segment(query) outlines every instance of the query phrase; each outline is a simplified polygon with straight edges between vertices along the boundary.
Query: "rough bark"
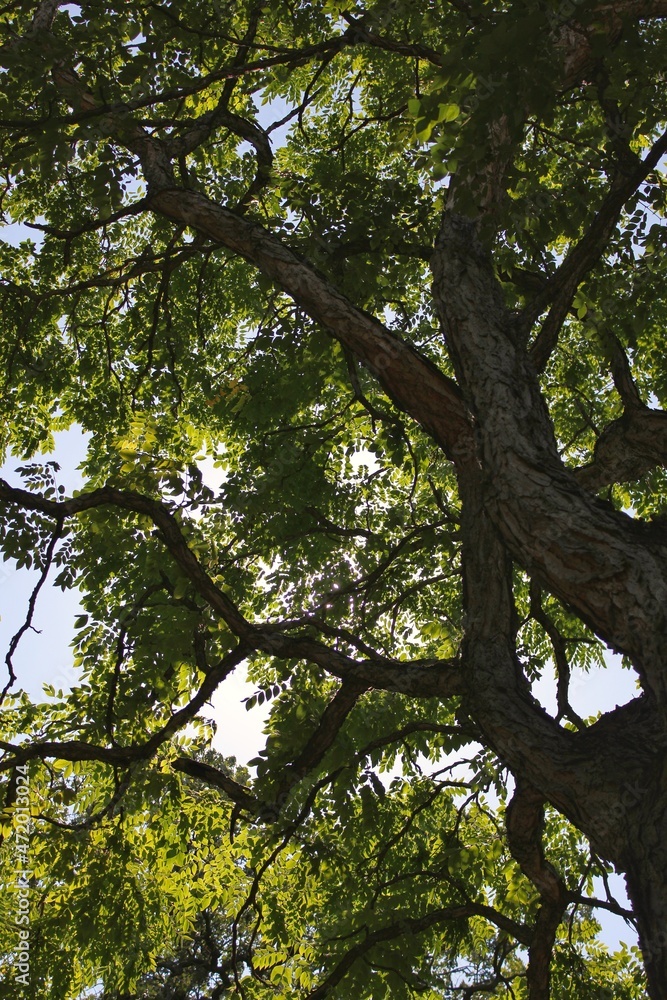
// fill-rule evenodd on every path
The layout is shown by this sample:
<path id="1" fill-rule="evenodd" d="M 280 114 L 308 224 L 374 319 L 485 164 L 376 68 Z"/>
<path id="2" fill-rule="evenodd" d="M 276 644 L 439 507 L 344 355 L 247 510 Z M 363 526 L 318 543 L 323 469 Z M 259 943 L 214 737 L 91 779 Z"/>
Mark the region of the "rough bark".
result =
<path id="1" fill-rule="evenodd" d="M 575 611 L 611 645 L 636 661 L 647 690 L 660 706 L 667 707 L 667 676 L 664 653 L 667 630 L 667 532 L 643 526 L 585 493 L 559 459 L 548 411 L 528 362 L 525 347 L 514 317 L 506 310 L 489 261 L 476 238 L 474 223 L 447 213 L 434 260 L 434 292 L 464 395 L 477 424 L 480 460 L 489 481 L 487 508 L 514 559 Z"/>
<path id="2" fill-rule="evenodd" d="M 627 409 L 623 415 L 606 427 L 597 442 L 592 462 L 576 471 L 577 482 L 587 490 L 596 491 L 611 484 L 635 481 L 657 465 L 667 465 L 667 415 L 664 411 L 635 407 Z"/>
<path id="3" fill-rule="evenodd" d="M 663 747 L 660 764 L 645 776 L 646 791 L 641 801 L 642 807 L 633 828 L 634 835 L 621 860 L 620 867 L 625 872 L 628 891 L 637 920 L 640 940 L 651 997 L 662 1000 L 667 996 L 667 756 Z M 625 797 L 631 798 L 629 789 Z"/>
<path id="4" fill-rule="evenodd" d="M 664 998 L 664 953 L 655 948 L 664 939 L 667 860 L 664 856 L 665 832 L 665 765 L 667 744 L 663 717 L 647 698 L 638 698 L 582 732 L 573 733 L 558 726 L 532 698 L 514 647 L 515 622 L 509 557 L 488 512 L 483 475 L 479 470 L 460 476 L 464 516 L 466 635 L 463 654 L 469 684 L 465 705 L 489 744 L 519 779 L 548 800 L 588 836 L 595 851 L 627 874 L 633 904 L 644 913 L 639 926 L 652 999 Z M 549 884 L 555 874 L 542 865 L 529 828 L 522 844 L 516 828 L 531 826 L 518 820 L 509 830 L 525 873 L 535 881 L 545 897 L 537 919 L 531 976 L 531 1000 L 548 996 L 548 964 L 563 898 Z M 522 805 L 523 819 L 536 808 L 537 798 L 526 803 L 525 796 Z"/>
<path id="5" fill-rule="evenodd" d="M 642 538 L 635 525 L 580 490 L 558 459 L 550 421 L 512 318 L 504 308 L 488 261 L 475 241 L 474 228 L 464 220 L 448 218 L 435 265 L 435 293 L 466 400 L 475 417 L 479 463 L 458 468 L 463 513 L 464 581 L 467 619 L 464 659 L 468 667 L 470 712 L 500 757 L 586 833 L 597 851 L 627 873 L 629 888 L 640 918 L 639 927 L 652 998 L 665 997 L 665 949 L 657 948 L 666 927 L 667 864 L 664 791 L 667 736 L 665 722 L 664 605 L 654 599 L 664 589 L 664 538 Z M 515 623 L 508 552 L 572 606 L 600 633 L 610 636 L 636 657 L 649 693 L 579 734 L 558 727 L 532 700 L 514 649 Z M 558 925 L 556 896 L 540 914 L 540 939 L 546 944 Z M 548 997 L 544 953 L 535 965 L 530 997 Z"/>
<path id="6" fill-rule="evenodd" d="M 544 856 L 541 840 L 544 823 L 544 796 L 525 782 L 522 777 L 517 777 L 515 792 L 507 810 L 507 832 L 511 852 L 524 873 L 533 883 L 538 890 L 541 899 L 529 952 L 527 975 L 528 992 L 531 1000 L 550 1000 L 550 964 L 557 931 L 569 901 L 569 896 L 564 882 Z"/>

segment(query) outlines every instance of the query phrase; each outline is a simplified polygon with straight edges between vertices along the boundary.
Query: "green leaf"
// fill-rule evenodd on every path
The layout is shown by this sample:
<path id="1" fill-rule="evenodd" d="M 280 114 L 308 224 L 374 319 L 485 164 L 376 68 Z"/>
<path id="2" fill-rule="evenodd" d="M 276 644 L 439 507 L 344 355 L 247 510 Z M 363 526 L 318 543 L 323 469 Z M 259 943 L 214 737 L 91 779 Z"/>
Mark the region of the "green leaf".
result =
<path id="1" fill-rule="evenodd" d="M 460 107 L 456 104 L 447 103 L 439 105 L 438 116 L 438 122 L 450 122 L 456 120 L 460 114 Z"/>

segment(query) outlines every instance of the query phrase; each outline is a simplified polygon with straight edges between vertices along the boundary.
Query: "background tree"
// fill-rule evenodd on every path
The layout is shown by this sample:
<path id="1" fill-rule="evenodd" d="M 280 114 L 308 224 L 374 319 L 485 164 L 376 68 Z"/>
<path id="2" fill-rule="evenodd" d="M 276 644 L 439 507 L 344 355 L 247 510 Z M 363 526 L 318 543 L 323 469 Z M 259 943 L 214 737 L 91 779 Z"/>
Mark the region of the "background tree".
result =
<path id="1" fill-rule="evenodd" d="M 6 657 L 2 753 L 6 832 L 10 830 L 19 767 L 29 766 L 34 814 L 32 994 L 62 999 L 100 985 L 109 997 L 474 997 L 667 997 L 667 583 L 664 275 L 666 3 L 650 0 L 485 3 L 369 2 L 17 3 L 4 6 L 0 111 L 3 212 L 40 234 L 16 247 L 1 243 L 3 446 L 28 459 L 49 448 L 53 431 L 79 424 L 89 435 L 85 489 L 67 498 L 50 464 L 22 466 L 23 483 L 0 483 L 2 553 L 40 576 Z M 12 660 L 47 576 L 83 595 L 73 652 L 81 681 L 38 705 L 21 692 Z M 244 662 L 258 688 L 248 706 L 271 699 L 266 743 L 252 780 L 210 754 L 206 702 Z M 569 671 L 603 662 L 605 646 L 620 652 L 638 680 L 637 698 L 597 718 L 582 719 L 569 702 Z M 596 938 L 595 906 L 637 922 L 646 979 L 632 950 L 610 957 Z M 625 874 L 632 908 L 593 896 L 593 877 Z M 550 716 L 530 687 L 556 668 L 558 709 Z M 8 967 L 17 948 L 8 896 L 2 954 Z M 204 454 L 225 473 L 219 490 L 202 481 Z M 23 989 L 7 968 L 8 997 Z"/>

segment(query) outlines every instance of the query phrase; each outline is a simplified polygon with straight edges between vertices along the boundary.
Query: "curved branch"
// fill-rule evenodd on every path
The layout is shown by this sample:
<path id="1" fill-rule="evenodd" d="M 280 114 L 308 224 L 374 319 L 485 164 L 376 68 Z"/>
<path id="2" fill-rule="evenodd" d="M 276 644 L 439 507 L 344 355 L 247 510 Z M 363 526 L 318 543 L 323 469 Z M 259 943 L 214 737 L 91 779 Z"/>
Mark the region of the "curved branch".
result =
<path id="1" fill-rule="evenodd" d="M 254 147 L 257 158 L 257 167 L 255 179 L 237 207 L 238 212 L 268 182 L 273 164 L 273 155 L 267 133 L 260 126 L 246 118 L 230 111 L 223 105 L 203 115 L 194 121 L 184 134 L 176 138 L 169 138 L 164 144 L 165 151 L 170 158 L 183 158 L 195 150 L 220 128 L 225 128 Z"/>
<path id="2" fill-rule="evenodd" d="M 38 494 L 14 487 L 0 479 L 0 501 L 17 504 L 24 509 L 38 511 L 60 520 L 100 506 L 114 506 L 120 509 L 148 515 L 159 530 L 162 540 L 174 560 L 201 597 L 239 639 L 245 656 L 251 649 L 284 658 L 304 659 L 317 664 L 335 676 L 357 682 L 366 687 L 377 687 L 411 694 L 417 697 L 450 697 L 460 693 L 464 687 L 459 660 L 398 661 L 377 654 L 362 661 L 356 660 L 306 635 L 287 635 L 276 625 L 254 624 L 248 621 L 224 592 L 215 584 L 187 543 L 178 520 L 165 504 L 133 491 L 124 491 L 108 486 L 62 501 L 48 500 Z"/>
<path id="3" fill-rule="evenodd" d="M 144 743 L 121 746 L 104 747 L 79 740 L 63 741 L 41 741 L 30 743 L 12 744 L 0 740 L 0 748 L 12 756 L 0 760 L 0 771 L 9 769 L 33 759 L 44 760 L 50 758 L 73 761 L 97 761 L 114 766 L 128 766 L 133 763 L 150 759 L 161 745 L 186 726 L 197 714 L 223 680 L 247 657 L 248 648 L 240 644 L 228 653 L 219 664 L 211 668 L 194 697 L 186 705 L 171 716 L 165 725 L 158 730 Z"/>
<path id="4" fill-rule="evenodd" d="M 592 462 L 573 471 L 579 485 L 595 493 L 608 485 L 635 481 L 657 466 L 667 467 L 667 413 L 662 410 L 635 407 L 626 409 L 622 416 L 607 426 L 597 441 Z"/>
<path id="5" fill-rule="evenodd" d="M 532 939 L 529 929 L 490 906 L 469 902 L 463 905 L 440 908 L 419 918 L 403 917 L 391 924 L 372 932 L 367 932 L 364 940 L 350 948 L 320 985 L 306 995 L 305 1000 L 323 1000 L 345 976 L 357 960 L 361 958 L 376 945 L 410 934 L 423 933 L 439 923 L 477 916 L 481 916 L 528 947 Z"/>
<path id="6" fill-rule="evenodd" d="M 510 851 L 524 873 L 537 888 L 542 897 L 529 950 L 529 961 L 527 973 L 528 993 L 530 1000 L 550 1000 L 550 966 L 557 929 L 561 922 L 570 898 L 564 882 L 552 866 L 545 859 L 542 846 L 542 834 L 544 823 L 544 796 L 534 788 L 517 777 L 515 791 L 506 813 L 506 824 Z"/>
<path id="7" fill-rule="evenodd" d="M 551 420 L 535 376 L 531 370 L 514 316 L 507 311 L 488 256 L 479 244 L 473 223 L 447 214 L 433 261 L 435 298 L 450 342 L 452 354 L 471 409 L 475 413 L 481 446 L 481 459 L 486 477 L 486 508 L 514 558 L 615 648 L 633 657 L 645 684 L 659 703 L 667 704 L 667 676 L 664 669 L 664 645 L 667 632 L 667 532 L 661 534 L 598 501 L 583 490 L 559 459 Z"/>

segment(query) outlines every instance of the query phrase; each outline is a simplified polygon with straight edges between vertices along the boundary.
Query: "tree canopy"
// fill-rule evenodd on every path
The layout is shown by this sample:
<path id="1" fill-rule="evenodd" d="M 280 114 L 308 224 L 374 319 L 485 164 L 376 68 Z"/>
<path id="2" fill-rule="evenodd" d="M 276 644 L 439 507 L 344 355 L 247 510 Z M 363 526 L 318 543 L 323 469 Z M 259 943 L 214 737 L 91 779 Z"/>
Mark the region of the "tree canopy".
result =
<path id="1" fill-rule="evenodd" d="M 35 572 L 36 586 L 5 657 L 0 768 L 3 882 L 13 888 L 20 803 L 30 802 L 30 939 L 18 932 L 15 891 L 2 898 L 3 997 L 205 1000 L 252 998 L 665 998 L 667 994 L 667 366 L 664 332 L 667 3 L 658 0 L 501 2 L 409 0 L 80 2 L 14 0 L 1 7 L 0 161 L 3 217 L 31 234 L 17 246 L 0 239 L 2 449 L 22 462 L 11 482 L 0 480 L 0 544 L 5 559 Z M 14 659 L 47 580 L 79 595 L 71 689 L 29 698 Z M 246 669 L 255 689 L 246 709 L 270 702 L 265 747 L 247 769 L 215 752 L 210 700 L 234 670 Z M 621 654 L 638 687 L 629 704 L 582 719 L 568 691 L 572 671 L 604 667 L 607 648 Z M 84 488 L 68 496 L 48 455 L 56 431 L 77 426 L 89 435 Z M 602 910 L 625 916 L 641 942 L 611 954 L 599 936 Z M 556 677 L 556 708 L 538 702 L 536 681 Z M 613 898 L 610 872 L 624 874 L 631 904 Z M 207 482 L 205 460 L 220 470 L 220 488 Z M 29 984 L 18 958 L 29 950 Z"/>

